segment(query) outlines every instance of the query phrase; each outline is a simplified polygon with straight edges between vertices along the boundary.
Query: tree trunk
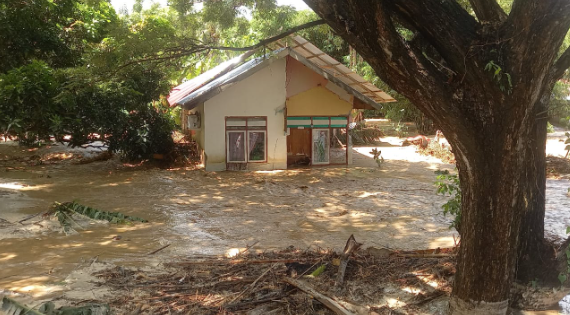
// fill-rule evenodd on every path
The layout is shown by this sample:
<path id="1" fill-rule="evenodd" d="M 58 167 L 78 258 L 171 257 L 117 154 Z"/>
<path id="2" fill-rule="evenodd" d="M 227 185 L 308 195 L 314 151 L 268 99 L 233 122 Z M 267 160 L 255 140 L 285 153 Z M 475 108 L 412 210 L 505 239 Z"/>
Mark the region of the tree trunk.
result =
<path id="1" fill-rule="evenodd" d="M 304 0 L 320 16 L 368 62 L 384 82 L 409 99 L 441 129 L 448 139 L 456 156 L 462 192 L 461 246 L 458 255 L 457 270 L 450 306 L 451 314 L 507 314 L 511 282 L 516 278 L 524 280 L 542 273 L 545 259 L 552 256 L 552 249 L 544 241 L 545 160 L 546 120 L 545 106 L 554 83 L 570 65 L 570 48 L 557 59 L 558 50 L 570 26 L 570 6 L 567 1 L 514 0 L 508 16 L 493 0 L 469 0 L 477 20 L 453 0 L 436 1 L 428 0 Z M 415 35 L 411 38 L 404 38 L 399 31 L 404 27 Z"/>
<path id="2" fill-rule="evenodd" d="M 459 172 L 462 194 L 461 244 L 458 255 L 457 270 L 450 306 L 451 314 L 505 314 L 507 310 L 511 280 L 514 278 L 522 214 L 528 212 L 532 205 L 528 201 L 528 194 L 534 187 L 535 183 L 528 181 L 520 170 L 534 168 L 534 161 L 527 158 L 528 152 L 526 145 L 534 140 L 533 128 L 513 124 L 506 127 L 504 132 L 493 137 L 478 137 L 474 139 L 461 139 L 462 143 L 476 142 L 469 147 L 480 148 L 476 151 L 465 152 L 462 148 L 454 148 Z"/>

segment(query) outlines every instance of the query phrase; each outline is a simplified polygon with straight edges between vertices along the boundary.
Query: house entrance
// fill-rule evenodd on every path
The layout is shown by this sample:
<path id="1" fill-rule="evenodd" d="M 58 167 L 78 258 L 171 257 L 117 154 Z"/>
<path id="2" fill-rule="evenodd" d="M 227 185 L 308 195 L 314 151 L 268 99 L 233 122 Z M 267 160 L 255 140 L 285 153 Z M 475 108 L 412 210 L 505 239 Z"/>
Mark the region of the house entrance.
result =
<path id="1" fill-rule="evenodd" d="M 347 148 L 348 138 L 346 125 L 347 121 L 347 117 L 287 117 L 287 125 L 289 134 L 287 137 L 287 166 L 310 165 L 347 164 Z"/>
<path id="2" fill-rule="evenodd" d="M 287 166 L 304 165 L 310 165 L 311 159 L 311 129 L 305 129 L 291 128 L 290 133 L 287 137 Z"/>

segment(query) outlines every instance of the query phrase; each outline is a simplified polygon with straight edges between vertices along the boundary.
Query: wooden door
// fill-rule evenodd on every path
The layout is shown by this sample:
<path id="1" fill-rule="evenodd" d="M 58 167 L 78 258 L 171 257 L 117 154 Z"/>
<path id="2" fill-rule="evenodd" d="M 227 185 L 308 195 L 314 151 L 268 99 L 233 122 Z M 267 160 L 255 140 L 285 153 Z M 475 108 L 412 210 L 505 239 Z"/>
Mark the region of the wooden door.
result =
<path id="1" fill-rule="evenodd" d="M 287 137 L 287 166 L 304 165 L 310 165 L 311 161 L 311 129 L 305 129 L 291 128 L 290 133 Z"/>

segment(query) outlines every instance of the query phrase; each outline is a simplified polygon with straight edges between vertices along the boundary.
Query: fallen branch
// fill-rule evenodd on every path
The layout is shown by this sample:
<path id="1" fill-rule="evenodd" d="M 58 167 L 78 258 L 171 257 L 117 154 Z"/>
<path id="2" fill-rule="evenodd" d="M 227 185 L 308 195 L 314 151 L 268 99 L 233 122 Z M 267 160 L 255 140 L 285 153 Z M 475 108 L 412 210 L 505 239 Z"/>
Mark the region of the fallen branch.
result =
<path id="1" fill-rule="evenodd" d="M 427 254 L 419 253 L 416 253 L 412 254 L 396 254 L 396 257 L 413 258 L 438 258 L 453 257 L 456 255 L 454 254 L 449 254 L 443 253 L 431 254 L 425 253 Z"/>
<path id="2" fill-rule="evenodd" d="M 346 244 L 340 259 L 339 271 L 337 275 L 337 279 L 335 285 L 338 287 L 342 285 L 344 281 L 345 273 L 348 262 L 352 253 L 359 249 L 363 245 L 357 242 L 352 234 L 351 235 Z"/>
<path id="3" fill-rule="evenodd" d="M 172 244 L 168 244 L 158 249 L 147 254 L 147 256 L 150 255 L 152 255 L 170 246 Z"/>
<path id="4" fill-rule="evenodd" d="M 246 289 L 241 292 L 228 303 L 229 304 L 235 301 L 248 291 L 253 289 L 259 280 L 262 278 L 270 271 L 276 266 L 274 265 L 272 265 L 264 272 L 257 278 L 253 281 L 253 283 L 246 288 Z"/>
<path id="5" fill-rule="evenodd" d="M 232 310 L 237 310 L 256 305 L 265 303 L 270 302 L 281 299 L 289 295 L 292 291 L 288 291 L 290 292 L 275 295 L 274 293 L 271 297 L 269 297 L 257 300 L 232 304 L 225 306 L 225 309 Z"/>
<path id="6" fill-rule="evenodd" d="M 334 312 L 339 315 L 357 315 L 351 312 L 345 308 L 337 302 L 330 298 L 320 293 L 302 281 L 291 278 L 284 278 L 284 281 L 291 285 L 312 296 L 328 308 Z"/>
<path id="7" fill-rule="evenodd" d="M 416 302 L 408 303 L 408 305 L 415 305 L 420 306 L 429 302 L 442 296 L 446 295 L 446 292 L 437 292 Z"/>
<path id="8" fill-rule="evenodd" d="M 17 222 L 21 224 L 23 223 L 21 222 L 24 222 L 36 217 L 45 213 L 45 212 L 42 211 L 42 212 L 37 213 L 29 216 L 19 221 Z"/>
<path id="9" fill-rule="evenodd" d="M 194 265 L 209 265 L 207 264 L 216 265 L 220 265 L 251 264 L 260 264 L 283 263 L 295 263 L 293 262 L 302 263 L 313 263 L 318 261 L 323 258 L 312 258 L 310 259 L 278 259 L 256 260 L 241 259 L 239 260 L 212 260 L 190 261 L 181 262 L 173 263 L 168 264 L 171 265 L 177 265 L 181 266 Z"/>

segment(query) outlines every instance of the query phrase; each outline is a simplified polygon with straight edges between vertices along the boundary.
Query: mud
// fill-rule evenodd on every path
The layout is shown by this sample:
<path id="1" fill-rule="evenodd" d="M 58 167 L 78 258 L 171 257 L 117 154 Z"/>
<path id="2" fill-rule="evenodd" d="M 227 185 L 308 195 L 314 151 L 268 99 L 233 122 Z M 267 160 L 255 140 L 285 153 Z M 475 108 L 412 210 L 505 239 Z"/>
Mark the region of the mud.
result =
<path id="1" fill-rule="evenodd" d="M 6 292 L 17 291 L 38 298 L 59 297 L 70 291 L 75 280 L 69 274 L 96 261 L 128 266 L 147 266 L 185 256 L 221 254 L 230 255 L 255 244 L 250 251 L 285 248 L 289 245 L 340 249 L 351 233 L 367 246 L 407 249 L 421 249 L 453 246 L 456 233 L 448 228 L 452 218 L 443 216 L 440 207 L 448 198 L 435 195 L 433 170 L 444 168 L 451 170 L 455 167 L 416 153 L 414 147 L 400 147 L 401 139 L 383 138 L 382 155 L 386 161 L 380 170 L 369 153 L 372 147 L 359 147 L 354 150 L 354 165 L 347 167 L 326 167 L 267 172 L 231 172 L 209 173 L 195 168 L 161 169 L 123 164 L 117 159 L 80 165 L 75 160 L 98 151 L 70 150 L 61 146 L 30 151 L 9 143 L 0 143 L 0 264 L 0 287 Z M 84 221 L 77 234 L 69 236 L 62 234 L 56 221 L 38 216 L 18 224 L 17 222 L 45 210 L 55 201 L 63 202 L 72 200 L 106 211 L 116 211 L 150 220 L 147 224 L 115 225 Z M 565 227 L 570 224 L 569 199 L 566 195 L 570 182 L 563 180 L 548 180 L 546 226 L 548 237 L 561 240 L 565 235 Z M 35 156 L 62 151 L 76 154 L 71 157 L 39 164 Z M 167 244 L 172 245 L 154 255 L 147 254 Z M 94 298 L 87 291 L 82 298 Z"/>

